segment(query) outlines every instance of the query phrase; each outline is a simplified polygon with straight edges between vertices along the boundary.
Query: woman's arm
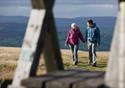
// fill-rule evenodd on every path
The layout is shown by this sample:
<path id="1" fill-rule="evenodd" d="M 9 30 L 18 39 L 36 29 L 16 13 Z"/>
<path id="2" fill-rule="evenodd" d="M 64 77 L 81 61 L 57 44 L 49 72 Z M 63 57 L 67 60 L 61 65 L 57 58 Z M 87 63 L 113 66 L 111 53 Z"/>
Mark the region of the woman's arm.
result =
<path id="1" fill-rule="evenodd" d="M 79 30 L 79 34 L 78 34 L 80 39 L 84 44 L 85 40 L 85 39 L 80 31 Z"/>
<path id="2" fill-rule="evenodd" d="M 66 42 L 65 40 L 65 44 L 66 46 L 69 42 L 70 32 L 68 32 L 67 35 Z"/>

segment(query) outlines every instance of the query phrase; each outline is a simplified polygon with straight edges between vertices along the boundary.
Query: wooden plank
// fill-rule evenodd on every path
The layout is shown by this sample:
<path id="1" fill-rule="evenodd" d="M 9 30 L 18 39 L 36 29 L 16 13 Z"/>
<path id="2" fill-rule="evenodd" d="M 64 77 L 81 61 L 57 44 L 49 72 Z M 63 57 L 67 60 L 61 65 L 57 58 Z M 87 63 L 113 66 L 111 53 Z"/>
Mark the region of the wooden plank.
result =
<path id="1" fill-rule="evenodd" d="M 27 87 L 28 88 L 45 88 L 46 84 L 47 83 L 56 79 L 61 78 L 68 76 L 70 76 L 74 74 L 76 74 L 76 72 L 74 71 L 59 71 L 55 72 L 49 73 L 40 77 L 34 77 L 26 79 L 22 81 L 22 85 Z"/>
<path id="2" fill-rule="evenodd" d="M 93 72 L 78 70 L 66 70 L 62 71 L 54 72 L 41 76 L 42 77 L 34 77 L 27 79 L 26 79 L 22 81 L 22 85 L 26 87 L 27 88 L 96 88 L 104 83 L 104 72 Z"/>
<path id="3" fill-rule="evenodd" d="M 100 77 L 96 77 L 94 78 L 82 80 L 78 81 L 80 82 L 74 83 L 72 88 L 103 88 L 101 87 L 104 83 L 104 79 Z M 105 88 L 107 87 L 102 87 Z"/>
<path id="4" fill-rule="evenodd" d="M 22 81 L 21 85 L 26 86 L 26 88 L 45 88 L 45 82 L 46 82 L 53 79 L 53 77 L 47 76 L 49 77 L 45 76 L 40 76 L 42 77 L 35 77 L 26 79 Z"/>
<path id="5" fill-rule="evenodd" d="M 78 73 L 78 74 L 74 76 L 76 77 L 80 77 L 88 79 L 90 78 L 97 77 L 102 77 L 106 74 L 103 72 L 88 72 L 90 71 L 86 72 L 82 73 L 84 72 L 80 73 Z"/>
<path id="6" fill-rule="evenodd" d="M 98 87 L 103 88 L 99 86 L 103 86 L 104 84 L 104 74 L 106 73 L 102 72 L 83 72 L 85 73 L 80 73 L 75 76 L 76 77 L 81 78 L 85 78 L 77 82 L 72 85 L 72 88 L 100 88 Z M 104 88 L 105 88 L 105 87 L 104 86 Z"/>
<path id="7" fill-rule="evenodd" d="M 72 88 L 72 85 L 77 82 L 83 80 L 83 78 L 73 77 L 62 77 L 64 78 L 60 78 L 46 82 L 46 88 Z"/>

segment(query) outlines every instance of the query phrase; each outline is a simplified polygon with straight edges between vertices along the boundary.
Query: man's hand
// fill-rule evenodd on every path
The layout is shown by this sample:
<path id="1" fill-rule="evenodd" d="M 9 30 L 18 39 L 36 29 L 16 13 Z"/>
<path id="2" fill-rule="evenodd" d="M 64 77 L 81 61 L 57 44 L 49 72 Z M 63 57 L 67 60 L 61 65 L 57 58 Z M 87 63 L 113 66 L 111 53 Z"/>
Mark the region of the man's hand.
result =
<path id="1" fill-rule="evenodd" d="M 97 43 L 97 47 L 101 46 L 99 45 L 101 44 Z"/>
<path id="2" fill-rule="evenodd" d="M 88 40 L 84 39 L 83 43 L 86 43 L 87 41 Z"/>

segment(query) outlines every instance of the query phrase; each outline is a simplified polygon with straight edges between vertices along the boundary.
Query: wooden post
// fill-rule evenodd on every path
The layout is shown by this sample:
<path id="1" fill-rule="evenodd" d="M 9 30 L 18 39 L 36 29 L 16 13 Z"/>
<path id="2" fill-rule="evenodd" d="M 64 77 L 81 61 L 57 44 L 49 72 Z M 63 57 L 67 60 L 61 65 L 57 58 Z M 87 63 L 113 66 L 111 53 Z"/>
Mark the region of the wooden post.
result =
<path id="1" fill-rule="evenodd" d="M 59 49 L 58 43 L 57 36 L 55 28 L 54 20 L 52 12 L 52 9 L 54 4 L 54 0 L 32 0 L 32 5 L 33 9 L 32 9 L 29 21 L 27 28 L 26 33 L 24 40 L 23 46 L 22 47 L 21 54 L 19 59 L 18 64 L 15 75 L 13 80 L 12 85 L 9 86 L 9 88 L 23 88 L 21 85 L 21 81 L 31 76 L 35 76 L 38 64 L 40 58 L 40 54 L 44 51 L 45 60 L 47 68 L 47 71 L 50 72 L 58 70 L 63 70 L 63 65 L 60 52 Z"/>
<path id="2" fill-rule="evenodd" d="M 112 88 L 125 88 L 125 0 L 119 0 L 120 4 L 119 2 L 120 9 L 116 24 L 116 26 L 113 40 L 112 45 L 110 56 L 108 66 L 106 75 L 105 80 L 107 85 Z"/>
<path id="3" fill-rule="evenodd" d="M 47 20 L 44 22 L 48 22 L 44 24 L 48 24 L 46 26 L 46 31 L 47 31 L 45 40 L 44 44 L 45 42 L 44 46 L 43 53 L 45 60 L 45 64 L 48 72 L 56 71 L 58 69 L 59 70 L 63 70 L 63 68 L 64 70 L 63 65 L 60 52 L 59 50 L 59 46 L 57 37 L 57 33 L 55 29 L 55 27 L 53 15 L 51 11 L 47 11 L 46 18 L 45 20 Z"/>

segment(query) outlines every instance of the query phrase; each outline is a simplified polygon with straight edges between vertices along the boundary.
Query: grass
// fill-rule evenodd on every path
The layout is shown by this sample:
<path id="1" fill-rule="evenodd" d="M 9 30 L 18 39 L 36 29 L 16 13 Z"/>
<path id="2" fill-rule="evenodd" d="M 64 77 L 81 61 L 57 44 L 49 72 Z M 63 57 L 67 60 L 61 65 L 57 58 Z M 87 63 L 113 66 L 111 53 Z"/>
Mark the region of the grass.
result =
<path id="1" fill-rule="evenodd" d="M 104 71 L 106 70 L 107 60 L 109 53 L 107 52 L 98 52 L 97 55 L 98 58 L 97 59 L 98 63 L 97 61 L 97 67 L 94 67 L 90 66 L 87 64 L 88 60 L 88 54 L 87 52 L 79 51 L 79 61 L 78 65 L 73 65 L 72 58 L 71 59 L 72 55 L 70 51 L 71 50 L 61 50 L 63 61 L 65 69 L 81 69 L 91 71 Z M 2 47 L 0 47 L 0 79 L 12 79 L 14 75 L 15 70 L 17 65 L 17 63 L 19 56 L 20 52 L 20 48 L 3 47 Z M 43 59 L 41 59 L 38 67 L 37 75 L 45 74 L 46 73 L 45 66 Z M 43 58 L 43 56 L 40 57 Z"/>
<path id="2" fill-rule="evenodd" d="M 79 55 L 78 53 L 79 57 L 79 61 L 78 65 L 73 65 L 73 62 L 71 56 L 72 58 L 72 56 L 71 52 L 67 50 L 68 51 L 64 50 L 65 52 L 69 52 L 70 53 L 61 53 L 63 54 L 62 57 L 63 55 L 63 60 L 65 68 L 66 69 L 81 69 L 91 71 L 105 71 L 106 69 L 107 63 L 108 53 L 106 52 L 98 52 L 97 55 L 97 67 L 95 67 L 88 65 L 88 53 L 86 52 L 79 51 Z M 63 52 L 63 50 L 61 51 Z"/>

